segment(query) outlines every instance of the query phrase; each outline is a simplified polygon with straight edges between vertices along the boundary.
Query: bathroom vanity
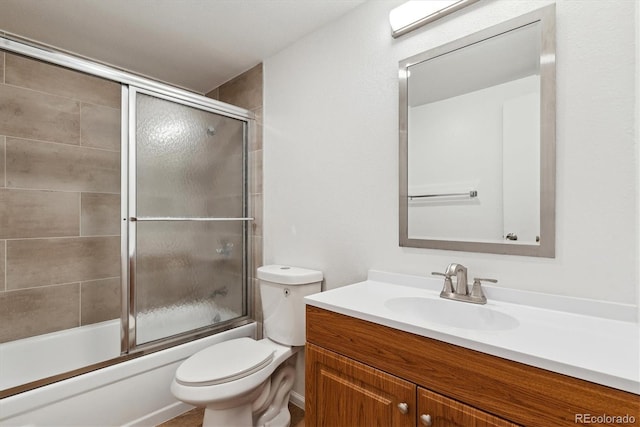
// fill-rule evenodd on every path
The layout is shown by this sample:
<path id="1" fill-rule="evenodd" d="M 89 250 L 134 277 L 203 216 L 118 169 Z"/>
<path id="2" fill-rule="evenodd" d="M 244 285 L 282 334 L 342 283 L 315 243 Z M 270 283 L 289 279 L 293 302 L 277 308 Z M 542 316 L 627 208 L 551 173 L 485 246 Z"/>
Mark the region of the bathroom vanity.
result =
<path id="1" fill-rule="evenodd" d="M 583 344 L 594 349 L 589 356 L 580 347 L 574 352 L 561 345 L 547 350 L 558 355 L 555 359 L 525 348 L 543 347 L 563 341 L 564 330 L 561 326 L 554 335 L 515 350 L 520 344 L 510 336 L 525 335 L 523 342 L 534 340 L 528 320 L 513 313 L 522 312 L 524 317 L 530 316 L 527 307 L 509 307 L 509 303 L 491 302 L 492 289 L 488 290 L 489 305 L 483 319 L 473 319 L 475 307 L 469 307 L 469 321 L 478 323 L 465 329 L 418 318 L 407 306 L 400 315 L 389 302 L 399 296 L 417 301 L 430 298 L 430 290 L 374 281 L 368 281 L 312 296 L 307 298 L 306 401 L 305 423 L 309 426 L 421 426 L 573 426 L 604 417 L 599 425 L 640 424 L 640 397 L 637 391 L 638 382 L 637 339 L 633 341 L 635 323 L 608 319 L 602 319 L 605 332 L 611 326 L 630 334 L 624 347 L 609 350 L 613 359 L 601 364 L 630 363 L 622 372 L 608 372 L 590 359 L 605 356 L 597 347 L 610 342 Z M 501 315 L 514 317 L 516 321 L 503 329 L 485 316 L 493 310 L 502 313 L 495 322 L 503 322 Z M 557 312 L 546 309 L 540 314 L 548 319 L 549 333 L 554 333 L 553 325 Z M 593 330 L 588 319 L 574 313 L 564 313 Z M 585 338 L 580 331 L 574 331 L 580 341 Z M 615 356 L 621 351 L 627 354 Z"/>

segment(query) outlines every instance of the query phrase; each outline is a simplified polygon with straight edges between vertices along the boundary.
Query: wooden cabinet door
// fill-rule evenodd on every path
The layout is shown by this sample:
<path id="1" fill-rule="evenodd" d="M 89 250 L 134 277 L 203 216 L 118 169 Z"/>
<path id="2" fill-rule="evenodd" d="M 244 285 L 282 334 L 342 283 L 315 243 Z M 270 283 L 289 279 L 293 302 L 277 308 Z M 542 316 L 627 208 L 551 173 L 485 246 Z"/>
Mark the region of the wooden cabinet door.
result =
<path id="1" fill-rule="evenodd" d="M 402 427 L 415 426 L 416 412 L 415 404 L 416 392 L 416 385 L 355 361 L 308 343 L 306 349 L 306 396 L 305 427 L 389 427 L 393 426 Z"/>
<path id="2" fill-rule="evenodd" d="M 484 412 L 462 403 L 425 389 L 418 387 L 418 426 L 433 427 L 517 427 L 518 425 Z"/>

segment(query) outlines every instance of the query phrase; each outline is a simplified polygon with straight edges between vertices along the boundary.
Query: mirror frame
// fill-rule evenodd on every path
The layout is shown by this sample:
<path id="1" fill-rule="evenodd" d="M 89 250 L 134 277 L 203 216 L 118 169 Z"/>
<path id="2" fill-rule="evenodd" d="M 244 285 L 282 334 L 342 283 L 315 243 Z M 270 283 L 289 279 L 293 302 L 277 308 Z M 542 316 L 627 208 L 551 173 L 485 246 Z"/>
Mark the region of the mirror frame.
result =
<path id="1" fill-rule="evenodd" d="M 555 254 L 556 140 L 556 37 L 555 4 L 544 7 L 446 44 L 415 55 L 399 62 L 399 243 L 401 247 L 409 247 L 528 256 L 554 258 Z M 419 63 L 474 44 L 536 22 L 541 24 L 540 64 L 540 244 L 525 244 L 476 241 L 417 239 L 408 237 L 408 67 Z"/>

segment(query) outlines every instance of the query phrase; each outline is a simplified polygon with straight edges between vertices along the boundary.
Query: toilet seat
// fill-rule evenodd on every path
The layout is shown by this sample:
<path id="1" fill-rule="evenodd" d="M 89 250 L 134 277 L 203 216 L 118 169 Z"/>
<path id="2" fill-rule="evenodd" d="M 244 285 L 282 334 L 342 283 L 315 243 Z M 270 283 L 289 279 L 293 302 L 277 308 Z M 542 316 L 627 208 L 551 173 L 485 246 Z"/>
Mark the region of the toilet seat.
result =
<path id="1" fill-rule="evenodd" d="M 246 377 L 259 371 L 269 365 L 274 357 L 275 349 L 271 346 L 265 345 L 260 341 L 256 341 L 250 338 L 244 337 L 223 342 L 204 349 L 196 353 L 180 365 L 176 372 L 175 379 L 179 384 L 195 387 L 208 386 L 231 382 Z"/>

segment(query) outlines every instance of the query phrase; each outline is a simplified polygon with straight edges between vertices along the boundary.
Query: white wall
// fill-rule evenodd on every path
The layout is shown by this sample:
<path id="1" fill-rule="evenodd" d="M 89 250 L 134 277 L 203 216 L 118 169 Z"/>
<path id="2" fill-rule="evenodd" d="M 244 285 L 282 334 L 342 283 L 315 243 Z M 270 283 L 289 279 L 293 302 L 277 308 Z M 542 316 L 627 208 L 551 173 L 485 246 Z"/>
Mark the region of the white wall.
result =
<path id="1" fill-rule="evenodd" d="M 452 261 L 464 263 L 472 275 L 498 278 L 499 286 L 633 304 L 638 302 L 638 232 L 637 207 L 638 187 L 635 130 L 637 1 L 557 1 L 557 232 L 556 259 L 549 259 L 405 248 L 398 247 L 398 100 L 397 61 L 550 3 L 546 1 L 483 1 L 395 40 L 389 34 L 388 11 L 401 1 L 369 1 L 338 21 L 315 32 L 264 62 L 265 103 L 264 118 L 264 260 L 324 270 L 328 289 L 365 279 L 368 268 L 422 275 L 445 268 Z"/>

